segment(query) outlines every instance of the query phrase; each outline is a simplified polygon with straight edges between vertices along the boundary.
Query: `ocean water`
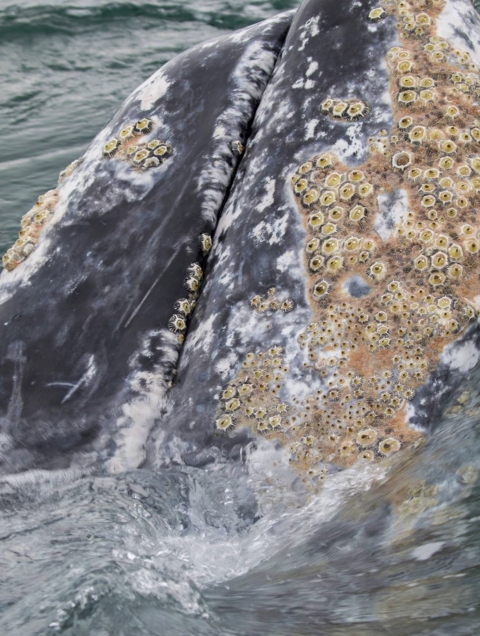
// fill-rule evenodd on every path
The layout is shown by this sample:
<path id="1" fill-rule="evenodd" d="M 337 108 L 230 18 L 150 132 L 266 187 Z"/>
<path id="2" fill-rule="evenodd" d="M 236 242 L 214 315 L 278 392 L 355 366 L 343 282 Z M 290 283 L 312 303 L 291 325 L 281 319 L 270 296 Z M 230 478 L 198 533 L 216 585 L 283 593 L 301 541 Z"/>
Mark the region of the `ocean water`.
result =
<path id="1" fill-rule="evenodd" d="M 480 375 L 478 371 L 446 405 L 444 414 L 424 443 L 396 460 L 372 467 L 367 463 L 329 477 L 323 487 L 305 497 L 261 474 L 262 449 L 245 455 L 245 464 L 198 469 L 178 467 L 156 473 L 139 470 L 113 477 L 39 472 L 0 480 L 0 633 L 12 636 L 161 636 L 168 634 L 222 636 L 476 636 L 480 631 Z M 15 238 L 20 217 L 43 191 L 55 185 L 58 172 L 80 154 L 133 88 L 174 55 L 192 45 L 295 7 L 297 1 L 106 2 L 102 0 L 42 3 L 28 0 L 15 3 L 0 1 L 0 112 L 3 122 L 3 149 L 0 161 L 0 247 L 5 250 Z"/>

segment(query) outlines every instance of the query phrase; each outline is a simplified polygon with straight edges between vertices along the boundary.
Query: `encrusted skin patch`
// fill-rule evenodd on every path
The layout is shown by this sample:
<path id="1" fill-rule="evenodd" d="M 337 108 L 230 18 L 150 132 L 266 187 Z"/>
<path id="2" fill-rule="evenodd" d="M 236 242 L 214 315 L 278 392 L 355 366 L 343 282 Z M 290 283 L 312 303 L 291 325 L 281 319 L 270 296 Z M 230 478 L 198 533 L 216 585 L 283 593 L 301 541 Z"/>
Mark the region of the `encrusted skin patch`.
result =
<path id="1" fill-rule="evenodd" d="M 394 124 L 390 133 L 384 130 L 368 140 L 369 157 L 362 166 L 348 168 L 329 149 L 303 163 L 292 177 L 292 187 L 307 234 L 304 254 L 309 302 L 315 318 L 297 338 L 304 355 L 304 369 L 319 380 L 321 388 L 288 406 L 279 399 L 285 367 L 280 349 L 247 354 L 241 373 L 222 393 L 215 425 L 219 432 L 246 426 L 273 439 L 277 439 L 290 449 L 292 463 L 313 475 L 327 462 L 346 467 L 360 458 L 371 460 L 390 455 L 422 436 L 407 426 L 407 406 L 438 364 L 443 348 L 464 332 L 477 315 L 474 299 L 480 293 L 478 211 L 480 204 L 480 141 L 479 72 L 467 52 L 458 50 L 436 35 L 436 19 L 444 5 L 444 0 L 419 0 L 412 2 L 385 2 L 365 16 L 365 25 L 394 15 L 400 44 L 387 51 Z M 320 112 L 325 117 L 351 120 L 368 115 L 368 106 L 361 99 L 343 100 L 326 95 L 320 102 Z M 348 115 L 351 103 L 357 107 Z"/>
<path id="2" fill-rule="evenodd" d="M 18 239 L 2 258 L 3 267 L 10 272 L 23 262 L 36 248 L 40 235 L 45 227 L 53 216 L 59 198 L 59 194 L 57 190 L 50 190 L 38 198 L 37 203 L 22 217 L 21 224 L 21 228 Z"/>
<path id="3" fill-rule="evenodd" d="M 117 136 L 108 141 L 103 148 L 103 156 L 108 159 L 112 158 L 128 162 L 133 169 L 146 170 L 160 166 L 173 155 L 174 149 L 171 144 L 160 139 L 154 139 L 147 142 L 138 142 L 140 137 L 150 133 L 154 128 L 154 123 L 152 119 L 144 118 L 135 123 L 131 122 L 124 125 Z"/>

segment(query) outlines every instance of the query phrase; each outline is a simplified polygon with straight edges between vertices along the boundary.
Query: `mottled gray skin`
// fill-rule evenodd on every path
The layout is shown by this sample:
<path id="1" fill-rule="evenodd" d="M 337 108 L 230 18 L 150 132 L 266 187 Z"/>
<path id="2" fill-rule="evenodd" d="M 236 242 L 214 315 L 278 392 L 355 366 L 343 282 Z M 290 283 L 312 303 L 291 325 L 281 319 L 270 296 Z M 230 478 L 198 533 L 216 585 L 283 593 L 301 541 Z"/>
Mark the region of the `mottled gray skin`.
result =
<path id="1" fill-rule="evenodd" d="M 203 233 L 212 233 L 239 159 L 230 149 L 231 140 L 245 142 L 252 119 L 292 19 L 291 12 L 238 33 L 201 45 L 177 57 L 132 94 L 88 149 L 79 168 L 60 186 L 60 202 L 52 223 L 43 233 L 37 250 L 13 272 L 3 272 L 0 281 L 0 471 L 10 473 L 32 468 L 61 468 L 102 462 L 123 453 L 117 469 L 133 467 L 143 460 L 141 446 L 127 459 L 124 450 L 129 427 L 139 425 L 122 411 L 122 406 L 141 401 L 146 410 L 154 392 L 156 413 L 145 413 L 140 436 L 145 438 L 154 417 L 161 412 L 161 400 L 174 370 L 178 347 L 167 328 L 175 300 L 188 295 L 183 285 L 188 265 L 202 259 L 199 237 Z M 163 166 L 138 174 L 124 162 L 102 157 L 102 146 L 126 124 L 146 116 L 160 123 L 148 137 L 170 141 L 176 152 Z"/>

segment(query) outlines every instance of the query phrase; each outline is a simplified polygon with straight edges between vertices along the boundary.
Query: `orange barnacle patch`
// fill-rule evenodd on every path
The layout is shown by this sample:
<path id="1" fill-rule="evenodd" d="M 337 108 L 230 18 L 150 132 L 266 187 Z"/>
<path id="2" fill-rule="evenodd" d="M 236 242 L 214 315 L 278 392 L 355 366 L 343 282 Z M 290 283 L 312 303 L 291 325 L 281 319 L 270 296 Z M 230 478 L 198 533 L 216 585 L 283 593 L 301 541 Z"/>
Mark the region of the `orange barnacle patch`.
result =
<path id="1" fill-rule="evenodd" d="M 400 451 L 421 436 L 407 425 L 407 407 L 438 362 L 444 347 L 464 332 L 477 314 L 473 300 L 480 292 L 478 269 L 480 262 L 480 234 L 477 230 L 480 205 L 480 155 L 475 148 L 480 132 L 476 102 L 480 93 L 480 78 L 469 57 L 436 35 L 436 20 L 444 5 L 444 0 L 420 3 L 388 2 L 364 17 L 366 24 L 388 14 L 396 18 L 399 44 L 387 52 L 394 123 L 390 134 L 383 130 L 367 140 L 368 159 L 360 166 L 344 166 L 327 146 L 319 156 L 308 160 L 322 171 L 314 186 L 318 191 L 306 214 L 300 175 L 291 182 L 306 232 L 304 256 L 306 284 L 313 320 L 300 334 L 297 342 L 304 355 L 303 367 L 318 381 L 311 393 L 290 405 L 279 426 L 268 426 L 279 396 L 253 388 L 249 408 L 265 408 L 267 435 L 282 442 L 291 453 L 291 463 L 303 471 L 322 461 L 345 467 L 360 459 L 373 461 Z M 403 193 L 405 210 L 390 233 L 380 241 L 377 224 L 382 212 L 377 199 L 396 191 Z M 320 110 L 338 123 L 357 117 L 352 101 L 325 94 Z M 234 412 L 239 425 L 253 426 L 246 415 L 240 418 L 241 408 Z"/>

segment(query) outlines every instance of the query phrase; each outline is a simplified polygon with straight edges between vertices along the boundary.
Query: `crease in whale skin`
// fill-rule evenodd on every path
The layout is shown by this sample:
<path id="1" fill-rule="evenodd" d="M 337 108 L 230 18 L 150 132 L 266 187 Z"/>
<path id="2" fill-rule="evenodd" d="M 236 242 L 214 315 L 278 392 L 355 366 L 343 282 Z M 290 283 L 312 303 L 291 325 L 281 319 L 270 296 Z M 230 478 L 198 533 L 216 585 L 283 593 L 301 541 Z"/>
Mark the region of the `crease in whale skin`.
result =
<path id="1" fill-rule="evenodd" d="M 310 1 L 299 8 L 272 78 L 256 115 L 249 144 L 218 226 L 204 286 L 180 361 L 177 383 L 169 394 L 170 408 L 152 434 L 149 465 L 161 466 L 175 459 L 196 465 L 240 455 L 245 446 L 276 449 L 263 477 L 277 464 L 283 464 L 293 483 L 299 474 L 307 490 L 316 489 L 328 473 L 361 461 L 376 462 L 416 443 L 437 424 L 449 401 L 478 362 L 477 252 L 478 159 L 478 89 L 479 19 L 469 1 L 353 3 L 339 9 L 336 3 Z"/>
<path id="2" fill-rule="evenodd" d="M 281 48 L 293 14 L 289 12 L 231 35 L 207 42 L 176 57 L 131 94 L 106 128 L 95 138 L 82 157 L 61 173 L 57 189 L 46 193 L 23 218 L 19 240 L 6 255 L 0 281 L 0 363 L 1 471 L 6 474 L 34 469 L 103 468 L 116 472 L 139 466 L 143 461 L 148 430 L 162 409 L 184 335 L 201 284 L 202 268 L 222 205 L 248 135 L 249 126 Z M 15 342 L 22 351 L 21 375 L 8 347 Z"/>

